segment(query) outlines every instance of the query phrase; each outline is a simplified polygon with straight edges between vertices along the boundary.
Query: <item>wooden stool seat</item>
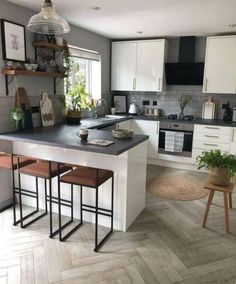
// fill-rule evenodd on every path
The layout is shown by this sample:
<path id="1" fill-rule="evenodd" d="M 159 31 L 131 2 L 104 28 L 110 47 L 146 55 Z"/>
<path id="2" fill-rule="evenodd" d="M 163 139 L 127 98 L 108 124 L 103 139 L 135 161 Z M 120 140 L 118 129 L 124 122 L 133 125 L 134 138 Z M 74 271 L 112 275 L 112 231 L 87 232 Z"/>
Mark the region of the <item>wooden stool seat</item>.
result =
<path id="1" fill-rule="evenodd" d="M 19 170 L 20 173 L 36 177 L 47 179 L 55 177 L 58 175 L 58 163 L 55 162 L 51 162 L 51 169 L 49 169 L 49 162 L 43 161 L 39 161 L 39 162 L 23 167 Z M 72 169 L 71 168 L 71 167 L 64 164 L 60 164 L 59 172 L 62 173 L 64 173 Z"/>
<path id="2" fill-rule="evenodd" d="M 223 186 L 215 185 L 208 182 L 204 185 L 204 188 L 208 189 L 210 191 L 209 195 L 206 209 L 203 221 L 203 225 L 201 226 L 205 227 L 206 225 L 208 215 L 210 207 L 212 203 L 213 198 L 215 191 L 222 192 L 224 196 L 224 201 L 225 219 L 225 224 L 226 232 L 229 233 L 229 218 L 228 207 L 232 208 L 232 195 L 234 187 L 234 184 L 232 183 L 228 184 L 230 185 Z M 228 205 L 228 195 L 229 197 L 229 207 Z"/>
<path id="3" fill-rule="evenodd" d="M 1 169 L 16 170 L 17 168 L 17 157 L 13 156 L 13 162 L 11 155 L 7 155 L 2 154 L 4 155 L 0 155 L 0 167 Z M 19 160 L 19 166 L 20 168 L 31 164 L 36 162 L 37 161 L 32 159 L 21 157 Z"/>
<path id="4" fill-rule="evenodd" d="M 113 174 L 112 171 L 102 169 L 98 169 L 98 176 L 97 178 L 97 173 L 95 168 L 86 167 L 82 166 L 77 166 L 75 170 L 71 171 L 60 177 L 60 181 L 66 183 L 67 183 L 89 187 L 96 187 L 96 185 L 100 186 L 102 184 L 107 180 L 111 178 Z"/>

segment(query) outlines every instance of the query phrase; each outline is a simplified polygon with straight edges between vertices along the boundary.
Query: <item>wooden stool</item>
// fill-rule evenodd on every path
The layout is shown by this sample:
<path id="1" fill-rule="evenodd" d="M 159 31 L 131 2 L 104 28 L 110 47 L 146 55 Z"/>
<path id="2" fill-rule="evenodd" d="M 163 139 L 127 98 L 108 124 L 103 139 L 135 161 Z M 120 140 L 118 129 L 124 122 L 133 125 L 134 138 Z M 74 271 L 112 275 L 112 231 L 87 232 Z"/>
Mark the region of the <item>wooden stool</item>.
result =
<path id="1" fill-rule="evenodd" d="M 228 195 L 229 197 L 229 207 L 232 208 L 232 193 L 234 188 L 234 184 L 232 183 L 226 186 L 222 186 L 214 185 L 208 182 L 203 186 L 210 191 L 207 204 L 207 205 L 203 222 L 203 225 L 201 226 L 205 227 L 206 225 L 208 215 L 210 207 L 210 206 L 212 203 L 213 198 L 215 191 L 222 192 L 224 196 L 224 201 L 225 219 L 225 224 L 226 232 L 229 233 L 229 222 L 228 203 Z"/>

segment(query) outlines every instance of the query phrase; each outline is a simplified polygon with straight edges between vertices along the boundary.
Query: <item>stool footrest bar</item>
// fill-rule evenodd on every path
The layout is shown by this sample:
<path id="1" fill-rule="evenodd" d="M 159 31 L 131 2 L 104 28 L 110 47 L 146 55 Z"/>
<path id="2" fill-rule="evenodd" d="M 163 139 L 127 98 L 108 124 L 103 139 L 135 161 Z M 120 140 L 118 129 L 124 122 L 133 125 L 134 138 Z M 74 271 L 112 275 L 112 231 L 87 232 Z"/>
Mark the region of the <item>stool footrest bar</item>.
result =
<path id="1" fill-rule="evenodd" d="M 62 226 L 61 229 L 62 230 L 67 227 L 67 226 L 73 222 L 73 220 L 71 220 L 69 221 Z M 60 229 L 57 229 L 57 230 L 53 232 L 50 236 L 50 238 L 52 238 L 59 233 Z"/>
<path id="2" fill-rule="evenodd" d="M 113 230 L 110 230 L 108 234 L 104 237 L 94 249 L 95 252 L 99 252 L 97 251 L 102 247 L 105 242 L 110 236 L 112 234 Z"/>
<path id="3" fill-rule="evenodd" d="M 70 236 L 78 229 L 79 229 L 79 227 L 84 223 L 81 222 L 78 224 L 69 232 L 63 237 L 59 240 L 62 241 L 64 241 Z"/>
<path id="4" fill-rule="evenodd" d="M 47 215 L 47 212 L 44 212 L 44 213 L 40 215 L 34 219 L 28 222 L 27 224 L 23 225 L 22 224 L 22 228 L 25 228 L 38 220 Z"/>

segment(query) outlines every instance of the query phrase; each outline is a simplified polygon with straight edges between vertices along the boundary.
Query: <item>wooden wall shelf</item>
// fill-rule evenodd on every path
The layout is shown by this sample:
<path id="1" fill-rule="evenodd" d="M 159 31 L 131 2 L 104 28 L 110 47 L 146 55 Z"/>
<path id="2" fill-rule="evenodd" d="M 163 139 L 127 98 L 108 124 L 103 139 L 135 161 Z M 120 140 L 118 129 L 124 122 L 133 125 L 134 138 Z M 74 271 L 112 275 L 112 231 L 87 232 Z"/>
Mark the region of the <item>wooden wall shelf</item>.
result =
<path id="1" fill-rule="evenodd" d="M 65 46 L 64 45 L 62 46 L 56 44 L 50 43 L 49 43 L 46 41 L 36 41 L 31 44 L 35 47 L 44 48 L 56 51 L 60 51 L 65 49 Z"/>
<path id="2" fill-rule="evenodd" d="M 24 76 L 34 76 L 49 77 L 60 78 L 64 78 L 67 76 L 64 74 L 53 72 L 43 72 L 37 71 L 19 70 L 13 70 L 3 69 L 2 72 L 2 74 L 6 75 L 15 76 L 21 75 Z"/>

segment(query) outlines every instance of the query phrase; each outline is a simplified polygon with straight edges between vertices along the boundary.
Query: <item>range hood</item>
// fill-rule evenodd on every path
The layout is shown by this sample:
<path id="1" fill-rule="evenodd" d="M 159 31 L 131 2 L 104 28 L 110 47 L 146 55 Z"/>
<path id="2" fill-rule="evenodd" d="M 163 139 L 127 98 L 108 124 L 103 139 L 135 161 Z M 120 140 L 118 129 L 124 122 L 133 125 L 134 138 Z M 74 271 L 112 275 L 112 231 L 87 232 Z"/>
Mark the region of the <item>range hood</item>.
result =
<path id="1" fill-rule="evenodd" d="M 180 37 L 179 54 L 179 58 L 177 63 L 166 63 L 165 66 L 166 81 L 167 85 L 202 85 L 203 83 L 204 63 L 195 63 L 195 46 L 196 38 L 192 36 L 186 37 Z"/>

